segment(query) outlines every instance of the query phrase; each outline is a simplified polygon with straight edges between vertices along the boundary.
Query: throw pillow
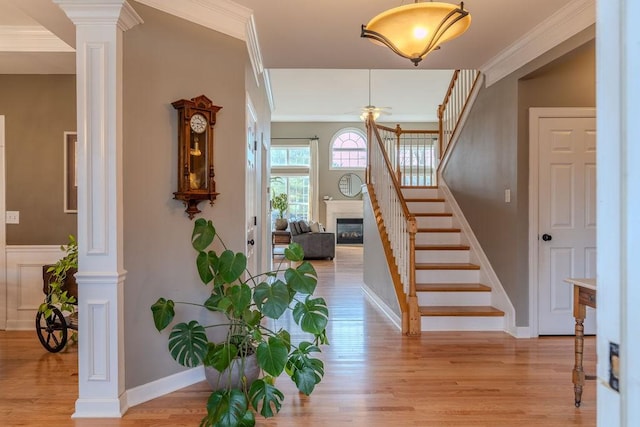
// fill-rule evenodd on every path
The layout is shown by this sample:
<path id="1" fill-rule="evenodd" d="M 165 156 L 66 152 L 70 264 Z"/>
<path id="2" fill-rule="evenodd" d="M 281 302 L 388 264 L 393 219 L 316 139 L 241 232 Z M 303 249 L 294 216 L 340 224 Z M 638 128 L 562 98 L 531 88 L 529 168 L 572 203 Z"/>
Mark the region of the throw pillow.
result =
<path id="1" fill-rule="evenodd" d="M 290 227 L 292 234 L 293 235 L 297 235 L 301 234 L 301 231 L 299 227 L 298 222 L 293 221 L 291 222 L 290 223 Z"/>
<path id="2" fill-rule="evenodd" d="M 307 233 L 311 231 L 310 227 L 309 226 L 306 221 L 302 220 L 301 219 L 298 223 L 300 227 L 301 232 L 303 233 Z"/>
<path id="3" fill-rule="evenodd" d="M 311 232 L 320 232 L 319 225 L 319 223 L 314 221 L 310 221 L 309 225 L 311 230 Z"/>
<path id="4" fill-rule="evenodd" d="M 320 232 L 324 232 L 326 231 L 324 225 L 320 223 L 318 223 L 319 231 Z"/>

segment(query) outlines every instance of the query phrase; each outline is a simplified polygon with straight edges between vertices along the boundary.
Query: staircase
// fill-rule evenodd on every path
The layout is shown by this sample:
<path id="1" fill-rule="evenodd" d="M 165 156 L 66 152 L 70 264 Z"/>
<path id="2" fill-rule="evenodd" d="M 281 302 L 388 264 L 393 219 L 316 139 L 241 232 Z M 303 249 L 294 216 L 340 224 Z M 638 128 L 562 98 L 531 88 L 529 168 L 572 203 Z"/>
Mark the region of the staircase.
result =
<path id="1" fill-rule="evenodd" d="M 402 187 L 402 192 L 409 210 L 416 220 L 417 228 L 415 247 L 415 267 L 416 287 L 422 331 L 453 330 L 478 331 L 504 330 L 504 312 L 491 306 L 491 288 L 482 283 L 483 273 L 480 266 L 473 262 L 475 258 L 456 219 L 447 207 L 445 199 L 440 196 L 437 187 Z"/>

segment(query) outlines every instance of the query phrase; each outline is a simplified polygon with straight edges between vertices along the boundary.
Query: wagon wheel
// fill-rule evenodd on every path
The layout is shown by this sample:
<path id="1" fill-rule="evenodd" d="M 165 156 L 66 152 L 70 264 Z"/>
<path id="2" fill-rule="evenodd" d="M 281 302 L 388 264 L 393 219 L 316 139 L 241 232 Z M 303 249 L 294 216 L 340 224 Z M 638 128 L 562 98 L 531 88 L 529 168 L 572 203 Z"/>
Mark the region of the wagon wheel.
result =
<path id="1" fill-rule="evenodd" d="M 49 306 L 52 311 L 50 317 L 45 317 L 44 313 L 39 311 L 36 317 L 36 329 L 38 337 L 41 343 L 48 351 L 53 353 L 58 352 L 65 347 L 67 340 L 67 324 L 63 315 L 57 307 Z"/>

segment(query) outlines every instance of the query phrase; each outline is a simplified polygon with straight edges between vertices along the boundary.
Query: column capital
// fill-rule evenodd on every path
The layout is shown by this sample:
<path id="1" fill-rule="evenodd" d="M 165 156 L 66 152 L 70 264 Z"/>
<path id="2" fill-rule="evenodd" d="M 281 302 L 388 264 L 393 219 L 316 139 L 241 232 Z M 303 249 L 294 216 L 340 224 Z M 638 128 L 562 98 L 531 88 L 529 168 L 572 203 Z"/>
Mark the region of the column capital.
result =
<path id="1" fill-rule="evenodd" d="M 143 22 L 142 18 L 138 14 L 126 0 L 53 0 L 66 14 L 76 26 L 89 25 L 117 25 L 120 30 L 125 31 Z"/>

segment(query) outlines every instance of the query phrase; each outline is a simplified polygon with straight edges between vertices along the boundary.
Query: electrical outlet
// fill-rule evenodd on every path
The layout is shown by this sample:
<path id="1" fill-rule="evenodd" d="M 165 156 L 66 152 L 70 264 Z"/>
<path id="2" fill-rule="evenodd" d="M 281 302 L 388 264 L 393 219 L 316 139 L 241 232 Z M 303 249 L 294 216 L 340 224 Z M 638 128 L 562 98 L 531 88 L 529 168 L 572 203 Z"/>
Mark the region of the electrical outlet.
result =
<path id="1" fill-rule="evenodd" d="M 6 211 L 6 224 L 19 224 L 19 211 Z"/>

